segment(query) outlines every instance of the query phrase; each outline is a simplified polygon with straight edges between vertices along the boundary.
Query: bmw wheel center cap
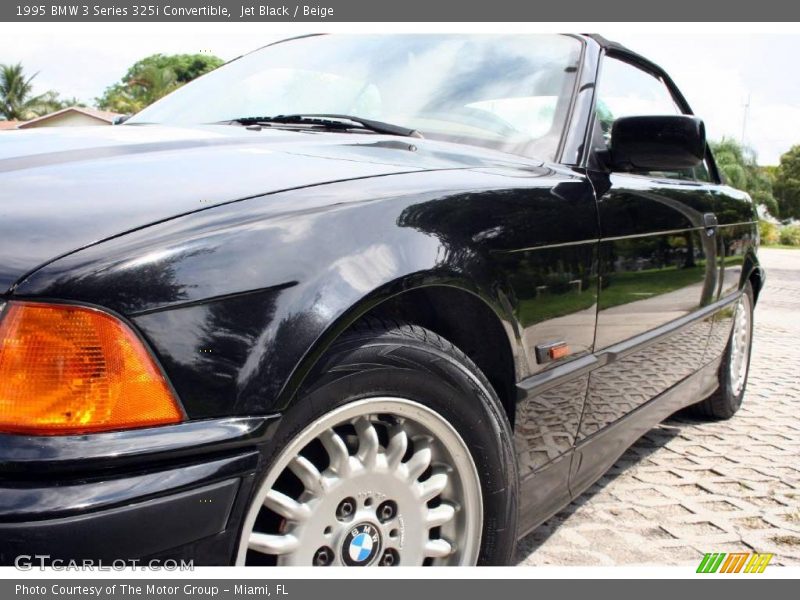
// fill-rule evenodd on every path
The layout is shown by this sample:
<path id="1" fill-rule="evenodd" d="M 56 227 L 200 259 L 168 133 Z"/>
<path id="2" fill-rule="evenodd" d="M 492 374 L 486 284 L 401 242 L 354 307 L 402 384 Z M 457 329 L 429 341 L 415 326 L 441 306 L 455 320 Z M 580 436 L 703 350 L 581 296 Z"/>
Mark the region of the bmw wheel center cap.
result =
<path id="1" fill-rule="evenodd" d="M 349 566 L 365 566 L 371 564 L 380 551 L 381 539 L 378 529 L 369 523 L 362 523 L 352 527 L 345 537 L 342 549 L 342 558 L 344 563 Z"/>

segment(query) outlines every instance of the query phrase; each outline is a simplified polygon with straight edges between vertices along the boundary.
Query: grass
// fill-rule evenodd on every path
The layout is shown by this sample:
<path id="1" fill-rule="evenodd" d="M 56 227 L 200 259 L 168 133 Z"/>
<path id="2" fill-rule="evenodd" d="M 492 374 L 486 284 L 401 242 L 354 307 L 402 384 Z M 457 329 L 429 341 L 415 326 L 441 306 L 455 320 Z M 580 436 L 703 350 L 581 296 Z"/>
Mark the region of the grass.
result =
<path id="1" fill-rule="evenodd" d="M 663 294 L 694 284 L 702 282 L 705 276 L 705 267 L 702 263 L 694 267 L 679 269 L 675 267 L 663 269 L 652 269 L 614 274 L 607 277 L 610 284 L 600 291 L 601 300 L 600 308 L 604 309 Z M 596 301 L 596 296 L 593 290 L 585 290 L 581 293 L 573 292 L 562 294 L 544 294 L 538 297 L 521 300 L 516 315 L 524 327 L 529 325 L 590 308 Z"/>
<path id="2" fill-rule="evenodd" d="M 516 316 L 524 327 L 535 323 L 584 310 L 594 305 L 596 301 L 596 295 L 593 290 L 580 293 L 575 292 L 559 295 L 546 294 L 536 298 L 532 298 L 521 301 Z"/>
<path id="3" fill-rule="evenodd" d="M 775 249 L 794 250 L 800 250 L 800 246 L 793 245 L 779 244 L 764 244 L 760 247 L 765 248 Z"/>
<path id="4" fill-rule="evenodd" d="M 705 265 L 699 265 L 694 267 L 685 268 L 653 269 L 615 274 L 608 277 L 608 286 L 601 290 L 600 310 L 663 294 L 694 284 L 703 282 L 705 275 Z"/>

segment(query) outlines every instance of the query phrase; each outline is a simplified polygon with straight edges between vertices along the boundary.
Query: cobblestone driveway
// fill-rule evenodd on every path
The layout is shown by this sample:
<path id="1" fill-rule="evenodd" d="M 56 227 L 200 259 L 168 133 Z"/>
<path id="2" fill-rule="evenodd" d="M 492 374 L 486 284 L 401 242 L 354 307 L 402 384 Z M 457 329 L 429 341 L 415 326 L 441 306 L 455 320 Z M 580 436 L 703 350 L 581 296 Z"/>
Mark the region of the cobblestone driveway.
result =
<path id="1" fill-rule="evenodd" d="M 756 307 L 754 348 L 747 392 L 741 411 L 728 422 L 706 423 L 676 416 L 646 434 L 620 459 L 604 477 L 572 504 L 521 541 L 516 560 L 525 565 L 697 564 L 705 552 L 757 551 L 775 553 L 771 564 L 800 565 L 800 250 L 761 250 L 760 257 L 768 271 L 767 284 Z"/>

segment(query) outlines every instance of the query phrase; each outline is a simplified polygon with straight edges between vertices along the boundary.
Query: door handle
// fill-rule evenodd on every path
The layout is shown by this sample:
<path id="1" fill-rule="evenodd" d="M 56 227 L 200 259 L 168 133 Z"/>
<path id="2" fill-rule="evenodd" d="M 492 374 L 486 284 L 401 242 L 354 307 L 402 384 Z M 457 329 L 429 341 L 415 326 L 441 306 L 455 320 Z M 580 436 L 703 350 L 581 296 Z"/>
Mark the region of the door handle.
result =
<path id="1" fill-rule="evenodd" d="M 706 230 L 708 236 L 714 235 L 715 232 L 718 225 L 718 219 L 714 213 L 704 213 L 703 216 L 703 225 Z"/>

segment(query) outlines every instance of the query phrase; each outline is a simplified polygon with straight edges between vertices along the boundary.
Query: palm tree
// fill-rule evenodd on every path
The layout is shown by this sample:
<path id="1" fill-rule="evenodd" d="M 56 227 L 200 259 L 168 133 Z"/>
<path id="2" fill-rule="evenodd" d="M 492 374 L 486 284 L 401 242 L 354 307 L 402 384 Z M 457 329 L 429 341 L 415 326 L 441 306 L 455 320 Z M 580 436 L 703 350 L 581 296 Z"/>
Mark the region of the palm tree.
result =
<path id="1" fill-rule="evenodd" d="M 12 65 L 0 65 L 0 116 L 8 120 L 26 120 L 44 113 L 48 111 L 50 98 L 47 93 L 36 96 L 32 95 L 32 82 L 38 73 L 29 77 L 25 76 L 22 64 Z"/>
<path id="2" fill-rule="evenodd" d="M 100 108 L 126 114 L 134 114 L 181 86 L 182 84 L 178 79 L 174 70 L 168 67 L 160 67 L 150 63 L 139 68 L 134 75 L 106 89 L 104 96 L 95 100 Z"/>
<path id="3" fill-rule="evenodd" d="M 139 72 L 137 76 L 129 81 L 131 86 L 138 86 L 142 91 L 141 95 L 145 107 L 174 90 L 180 85 L 174 72 L 170 67 L 160 68 L 154 65 L 147 65 Z"/>

